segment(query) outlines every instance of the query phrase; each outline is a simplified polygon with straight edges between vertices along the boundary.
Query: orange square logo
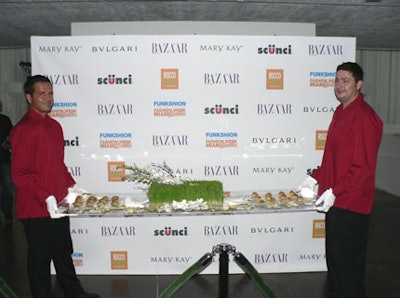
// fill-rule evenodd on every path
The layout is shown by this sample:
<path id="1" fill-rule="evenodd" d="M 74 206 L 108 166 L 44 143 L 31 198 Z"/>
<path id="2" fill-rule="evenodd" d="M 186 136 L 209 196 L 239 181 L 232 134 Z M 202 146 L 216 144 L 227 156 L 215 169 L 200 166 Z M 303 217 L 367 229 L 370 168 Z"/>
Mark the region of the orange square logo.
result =
<path id="1" fill-rule="evenodd" d="M 269 89 L 278 90 L 282 90 L 284 87 L 284 70 L 282 69 L 267 69 L 266 72 L 266 88 Z"/>
<path id="2" fill-rule="evenodd" d="M 315 150 L 324 150 L 326 143 L 328 131 L 326 130 L 317 130 L 316 133 L 315 138 L 316 136 L 315 145 Z"/>
<path id="3" fill-rule="evenodd" d="M 128 269 L 128 255 L 127 251 L 111 251 L 111 269 L 114 270 L 123 270 Z"/>
<path id="4" fill-rule="evenodd" d="M 108 165 L 108 181 L 111 182 L 119 182 L 124 180 L 125 174 L 125 163 L 123 162 L 108 162 L 107 167 Z"/>
<path id="5" fill-rule="evenodd" d="M 161 69 L 161 89 L 178 89 L 179 87 L 179 70 L 177 69 Z"/>
<path id="6" fill-rule="evenodd" d="M 312 238 L 325 238 L 325 220 L 323 219 L 319 220 L 313 220 L 313 227 Z"/>

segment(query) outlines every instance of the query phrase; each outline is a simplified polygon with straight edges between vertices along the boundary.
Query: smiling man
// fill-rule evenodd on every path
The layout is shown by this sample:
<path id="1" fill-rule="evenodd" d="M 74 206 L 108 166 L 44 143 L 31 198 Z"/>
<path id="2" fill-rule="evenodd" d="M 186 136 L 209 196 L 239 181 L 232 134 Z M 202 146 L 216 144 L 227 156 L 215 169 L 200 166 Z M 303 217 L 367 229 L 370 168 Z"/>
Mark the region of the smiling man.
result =
<path id="1" fill-rule="evenodd" d="M 326 213 L 326 256 L 330 285 L 330 297 L 343 297 L 360 298 L 365 297 L 364 283 L 365 265 L 369 219 L 375 194 L 375 177 L 378 149 L 382 138 L 383 124 L 380 118 L 370 106 L 365 102 L 361 89 L 363 82 L 363 70 L 357 63 L 347 62 L 337 66 L 334 90 L 336 97 L 341 104 L 336 108 L 329 128 L 321 166 L 317 169 L 300 185 L 299 190 L 308 190 L 318 188 L 319 197 L 316 202 L 317 210 Z"/>

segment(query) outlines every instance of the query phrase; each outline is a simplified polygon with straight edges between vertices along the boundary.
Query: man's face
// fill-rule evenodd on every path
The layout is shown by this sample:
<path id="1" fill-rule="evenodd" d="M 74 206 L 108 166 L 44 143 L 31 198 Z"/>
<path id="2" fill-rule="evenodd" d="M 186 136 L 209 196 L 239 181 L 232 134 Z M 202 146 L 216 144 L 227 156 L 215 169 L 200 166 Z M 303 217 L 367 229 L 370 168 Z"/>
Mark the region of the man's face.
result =
<path id="1" fill-rule="evenodd" d="M 353 101 L 357 97 L 362 86 L 362 82 L 361 80 L 356 83 L 354 78 L 351 72 L 343 70 L 339 70 L 336 74 L 335 85 L 334 91 L 337 98 L 345 107 Z"/>
<path id="2" fill-rule="evenodd" d="M 51 112 L 54 101 L 53 96 L 53 89 L 51 84 L 47 82 L 37 82 L 34 86 L 34 91 L 32 95 L 28 94 L 26 94 L 26 98 L 30 106 L 36 111 L 44 117 L 47 113 Z"/>

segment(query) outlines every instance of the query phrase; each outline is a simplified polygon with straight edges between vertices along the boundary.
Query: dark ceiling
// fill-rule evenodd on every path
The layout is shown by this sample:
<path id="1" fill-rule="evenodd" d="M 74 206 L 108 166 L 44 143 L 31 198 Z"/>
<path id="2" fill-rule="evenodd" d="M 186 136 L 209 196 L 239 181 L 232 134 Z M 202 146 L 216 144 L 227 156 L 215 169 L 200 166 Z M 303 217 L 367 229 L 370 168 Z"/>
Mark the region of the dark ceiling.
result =
<path id="1" fill-rule="evenodd" d="M 148 1 L 86 0 L 80 1 L 68 0 L 49 1 L 45 0 L 0 0 L 0 48 L 30 47 L 30 36 L 62 36 L 71 34 L 71 23 L 82 22 L 115 22 L 160 21 L 212 21 L 273 22 L 315 23 L 317 36 L 342 36 L 357 37 L 357 49 L 385 49 L 400 50 L 400 0 L 296 0 L 286 1 L 262 0 L 214 1 L 210 0 L 196 1 Z"/>

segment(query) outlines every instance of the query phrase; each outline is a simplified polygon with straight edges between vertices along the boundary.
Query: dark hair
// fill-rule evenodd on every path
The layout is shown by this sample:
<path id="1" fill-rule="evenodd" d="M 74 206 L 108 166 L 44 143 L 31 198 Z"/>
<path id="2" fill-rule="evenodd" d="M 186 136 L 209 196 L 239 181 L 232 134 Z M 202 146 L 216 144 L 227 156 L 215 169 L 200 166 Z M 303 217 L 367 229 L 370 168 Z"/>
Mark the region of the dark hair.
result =
<path id="1" fill-rule="evenodd" d="M 336 71 L 342 70 L 347 71 L 348 71 L 352 74 L 354 78 L 356 83 L 361 80 L 362 82 L 364 74 L 363 70 L 359 64 L 352 62 L 345 62 L 338 66 Z"/>
<path id="2" fill-rule="evenodd" d="M 24 85 L 24 94 L 30 94 L 32 95 L 34 91 L 34 85 L 38 82 L 44 82 L 52 84 L 50 80 L 46 77 L 42 75 L 35 75 L 27 78 L 27 80 Z"/>

